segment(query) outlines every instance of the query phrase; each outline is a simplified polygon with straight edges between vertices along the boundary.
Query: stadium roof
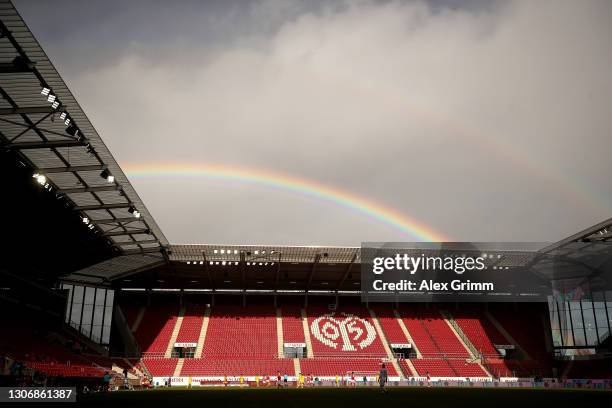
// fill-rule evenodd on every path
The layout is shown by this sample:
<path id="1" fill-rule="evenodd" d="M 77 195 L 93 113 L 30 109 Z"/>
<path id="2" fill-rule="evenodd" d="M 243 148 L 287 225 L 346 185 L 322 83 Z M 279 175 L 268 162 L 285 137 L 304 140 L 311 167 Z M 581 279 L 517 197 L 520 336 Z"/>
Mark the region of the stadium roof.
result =
<path id="1" fill-rule="evenodd" d="M 10 1 L 0 0 L 0 142 L 0 150 L 15 152 L 22 163 L 29 167 L 42 188 L 62 200 L 90 226 L 88 232 L 105 238 L 121 253 L 117 257 L 90 266 L 65 276 L 65 280 L 86 284 L 130 286 L 165 287 L 255 290 L 259 288 L 313 290 L 355 290 L 360 280 L 360 249 L 347 247 L 308 247 L 253 245 L 170 245 L 146 207 L 68 88 Z M 550 256 L 563 256 L 572 274 L 578 261 L 586 277 L 593 271 L 597 272 L 611 260 L 612 224 L 612 218 L 571 236 L 539 251 L 507 252 L 498 265 L 520 266 L 531 263 L 543 270 L 558 267 L 558 258 L 551 261 Z"/>
<path id="2" fill-rule="evenodd" d="M 532 267 L 552 279 L 559 281 L 566 281 L 572 288 L 587 282 L 592 289 L 611 290 L 612 281 L 612 218 L 611 218 L 579 232 L 542 249 L 534 261 Z"/>
<path id="3" fill-rule="evenodd" d="M 0 148 L 18 152 L 23 162 L 31 166 L 33 174 L 38 174 L 41 187 L 67 201 L 74 210 L 80 213 L 85 222 L 92 225 L 91 232 L 103 235 L 123 253 L 157 251 L 168 243 L 162 232 L 78 103 L 10 1 L 0 0 L 0 107 Z"/>
<path id="4" fill-rule="evenodd" d="M 72 273 L 62 278 L 65 282 L 77 282 L 83 284 L 100 285 L 107 284 L 113 280 L 126 276 L 153 268 L 165 264 L 165 260 L 161 253 L 149 253 L 145 254 L 135 254 L 118 256 Z"/>
<path id="5" fill-rule="evenodd" d="M 239 290 L 256 291 L 300 291 L 351 292 L 358 291 L 361 280 L 361 250 L 357 247 L 320 247 L 237 245 L 169 245 L 166 262 L 160 257 L 158 262 L 152 263 L 148 268 L 139 264 L 137 258 L 129 259 L 134 262 L 131 272 L 127 263 L 125 268 L 116 268 L 111 260 L 69 275 L 63 279 L 86 284 L 96 283 L 124 288 L 208 289 L 214 291 Z M 492 268 L 520 267 L 528 264 L 536 255 L 536 251 L 518 250 L 508 243 L 508 248 L 491 252 L 486 264 Z M 406 252 L 416 256 L 432 251 L 437 254 L 437 249 L 425 250 L 416 246 Z M 466 245 L 467 251 L 481 254 L 482 250 Z M 151 254 L 137 256 L 144 257 Z"/>

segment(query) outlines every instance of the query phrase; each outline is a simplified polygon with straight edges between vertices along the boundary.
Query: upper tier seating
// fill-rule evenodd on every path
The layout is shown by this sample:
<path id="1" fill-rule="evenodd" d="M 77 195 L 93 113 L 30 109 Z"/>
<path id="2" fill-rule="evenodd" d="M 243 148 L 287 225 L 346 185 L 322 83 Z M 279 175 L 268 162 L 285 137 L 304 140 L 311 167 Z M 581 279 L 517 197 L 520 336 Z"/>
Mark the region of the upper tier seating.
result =
<path id="1" fill-rule="evenodd" d="M 501 309 L 492 311 L 492 314 L 511 336 L 529 355 L 532 359 L 540 359 L 547 355 L 545 340 L 545 330 L 542 322 L 541 317 L 538 313 L 524 313 Z"/>
<path id="2" fill-rule="evenodd" d="M 205 306 L 199 305 L 186 305 L 185 311 L 181 326 L 177 337 L 176 342 L 181 343 L 197 343 L 198 341 L 203 322 L 203 318 L 205 309 Z"/>
<path id="3" fill-rule="evenodd" d="M 406 312 L 402 312 L 403 321 L 415 344 L 415 345 L 423 356 L 428 357 L 438 357 L 442 354 L 433 340 L 421 322 L 421 321 L 417 314 L 412 315 Z"/>
<path id="4" fill-rule="evenodd" d="M 402 311 L 403 320 L 417 347 L 424 357 L 441 357 L 465 359 L 469 357 L 469 353 L 456 336 L 438 310 L 431 311 Z"/>
<path id="5" fill-rule="evenodd" d="M 142 320 L 137 330 L 134 334 L 142 353 L 154 353 L 159 356 L 166 352 L 178 315 L 179 307 L 174 305 L 148 306 Z"/>
<path id="6" fill-rule="evenodd" d="M 121 306 L 121 310 L 125 318 L 129 328 L 131 329 L 133 326 L 136 320 L 141 308 L 137 306 L 129 304 L 126 304 Z"/>
<path id="7" fill-rule="evenodd" d="M 277 358 L 278 348 L 278 342 L 276 328 L 276 314 L 273 307 L 261 306 L 251 306 L 247 308 L 234 306 L 214 306 L 212 310 L 207 330 L 207 335 L 204 345 L 202 357 L 211 358 L 217 358 L 221 357 L 232 358 L 245 357 L 267 359 Z"/>
<path id="8" fill-rule="evenodd" d="M 284 306 L 281 308 L 283 331 L 283 341 L 286 343 L 305 343 L 304 332 L 301 314 L 301 308 L 296 306 Z"/>
<path id="9" fill-rule="evenodd" d="M 375 307 L 374 310 L 380 323 L 382 329 L 389 344 L 395 343 L 400 344 L 405 344 L 409 342 L 405 335 L 401 328 L 397 318 L 390 307 L 389 308 L 379 307 Z"/>
<path id="10" fill-rule="evenodd" d="M 481 354 L 485 356 L 498 357 L 499 353 L 493 344 L 507 344 L 509 343 L 499 331 L 495 327 L 484 313 L 478 312 L 472 312 L 460 311 L 454 317 L 455 321 L 470 341 Z"/>

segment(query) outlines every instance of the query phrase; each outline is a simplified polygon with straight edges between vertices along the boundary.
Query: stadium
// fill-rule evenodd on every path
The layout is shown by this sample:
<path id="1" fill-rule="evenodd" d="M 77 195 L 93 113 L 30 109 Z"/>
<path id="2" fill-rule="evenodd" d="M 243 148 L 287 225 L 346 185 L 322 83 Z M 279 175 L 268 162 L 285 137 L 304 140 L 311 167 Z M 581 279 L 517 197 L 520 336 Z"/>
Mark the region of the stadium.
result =
<path id="1" fill-rule="evenodd" d="M 0 166 L 3 216 L 0 276 L 2 387 L 75 387 L 79 406 L 141 406 L 223 404 L 254 406 L 286 405 L 291 406 L 363 406 L 377 403 L 396 404 L 534 406 L 544 404 L 598 406 L 610 401 L 612 385 L 612 285 L 612 218 L 530 250 L 502 244 L 493 249 L 459 248 L 479 254 L 487 271 L 533 270 L 555 282 L 557 291 L 544 301 L 452 300 L 370 301 L 362 288 L 366 254 L 357 246 L 181 244 L 170 243 L 132 183 L 11 1 L 1 0 L 0 5 Z M 493 291 L 484 283 L 452 280 L 451 289 L 458 291 Z M 385 396 L 378 392 L 382 366 L 388 371 Z M 413 247 L 413 255 L 421 256 L 422 248 Z"/>

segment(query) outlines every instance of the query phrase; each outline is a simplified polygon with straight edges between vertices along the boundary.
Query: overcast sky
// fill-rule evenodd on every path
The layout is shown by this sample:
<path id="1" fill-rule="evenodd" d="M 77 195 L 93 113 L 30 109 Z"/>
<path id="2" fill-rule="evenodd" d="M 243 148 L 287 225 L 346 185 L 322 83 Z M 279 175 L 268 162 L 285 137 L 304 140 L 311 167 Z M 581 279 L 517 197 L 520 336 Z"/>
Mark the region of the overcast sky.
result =
<path id="1" fill-rule="evenodd" d="M 612 1 L 436 1 L 432 2 L 316 1 L 52 1 L 15 0 L 16 6 L 122 167 L 135 163 L 178 162 L 248 167 L 309 179 L 391 207 L 458 241 L 554 241 L 612 216 Z M 358 245 L 362 241 L 416 239 L 359 213 L 320 200 L 269 187 L 191 177 L 132 178 L 132 183 L 171 243 Z"/>

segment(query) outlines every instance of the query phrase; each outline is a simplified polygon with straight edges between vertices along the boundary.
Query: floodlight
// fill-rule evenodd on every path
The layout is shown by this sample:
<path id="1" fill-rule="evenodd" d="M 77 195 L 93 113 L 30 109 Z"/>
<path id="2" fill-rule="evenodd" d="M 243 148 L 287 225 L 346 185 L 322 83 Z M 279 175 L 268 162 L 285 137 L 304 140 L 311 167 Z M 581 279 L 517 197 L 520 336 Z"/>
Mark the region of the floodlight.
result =
<path id="1" fill-rule="evenodd" d="M 107 180 L 109 183 L 113 183 L 115 179 L 114 176 L 109 173 L 107 169 L 105 169 L 100 173 L 100 177 Z"/>

